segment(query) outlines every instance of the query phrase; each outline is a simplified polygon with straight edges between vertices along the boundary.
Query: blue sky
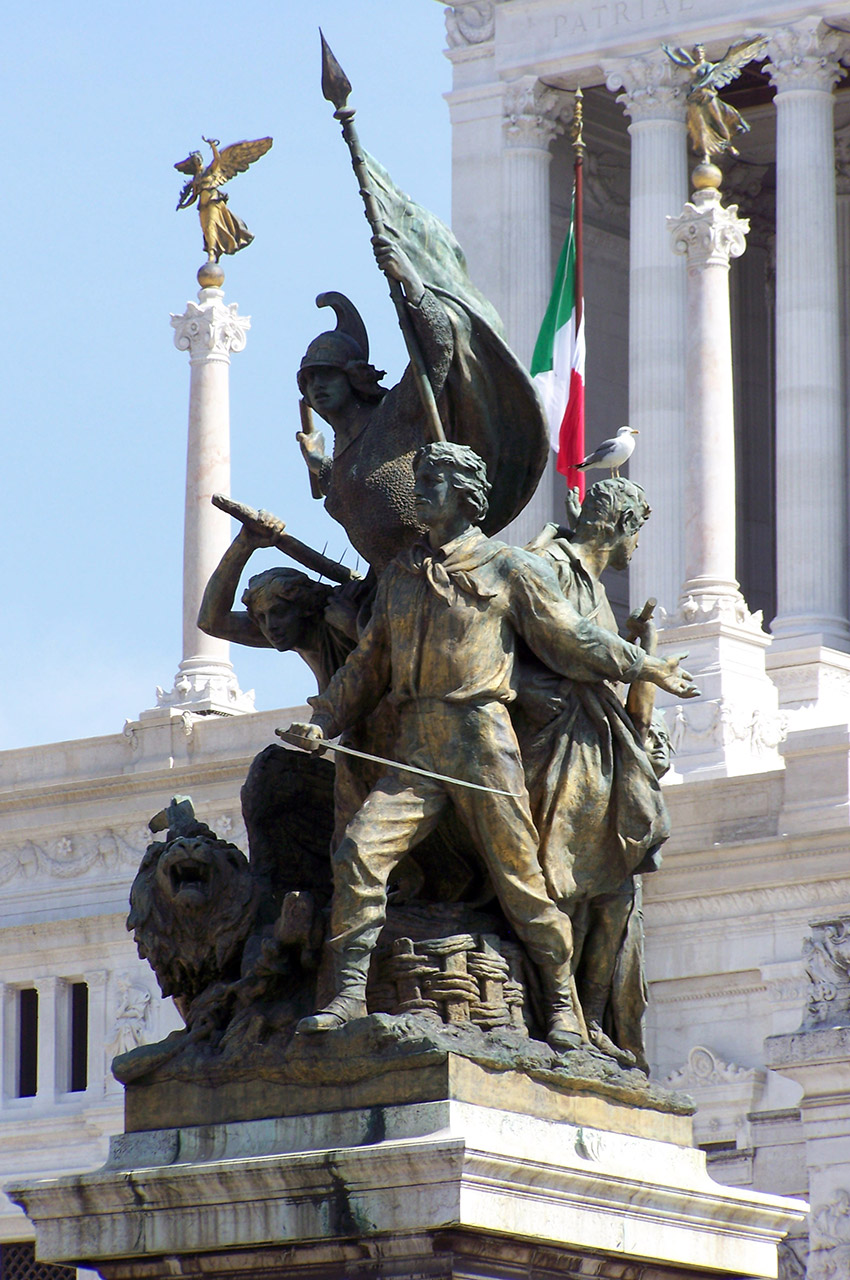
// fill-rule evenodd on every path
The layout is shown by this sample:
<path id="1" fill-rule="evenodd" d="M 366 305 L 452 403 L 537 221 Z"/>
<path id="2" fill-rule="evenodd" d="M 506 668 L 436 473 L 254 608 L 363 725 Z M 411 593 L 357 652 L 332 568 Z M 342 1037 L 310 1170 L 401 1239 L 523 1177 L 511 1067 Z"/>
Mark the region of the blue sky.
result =
<path id="1" fill-rule="evenodd" d="M 5 104 L 1 127 L 5 171 L 1 407 L 5 456 L 0 573 L 6 602 L 0 700 L 0 749 L 115 732 L 155 701 L 155 685 L 170 687 L 181 656 L 182 529 L 189 358 L 174 348 L 168 316 L 196 296 L 201 236 L 195 211 L 174 212 L 183 177 L 171 168 L 208 134 L 226 143 L 272 134 L 273 150 L 229 187 L 232 206 L 257 237 L 246 251 L 225 260 L 227 300 L 253 319 L 247 346 L 231 365 L 232 495 L 280 515 L 295 535 L 338 556 L 346 546 L 345 535 L 310 498 L 294 434 L 298 426 L 296 368 L 308 341 L 327 324 L 313 304 L 318 292 L 334 288 L 350 295 L 368 322 L 374 359 L 395 381 L 406 363 L 386 287 L 370 256 L 369 235 L 344 145 L 319 85 L 319 23 L 351 80 L 361 139 L 407 191 L 448 221 L 450 217 L 450 146 L 443 10 L 437 0 L 272 0 L 235 6 L 215 0 L 130 4 L 35 2 L 6 19 L 0 62 Z M 311 675 L 295 656 L 233 648 L 241 688 L 255 690 L 260 708 L 297 704 L 314 688 Z M 259 552 L 251 571 L 280 561 L 279 552 Z"/>

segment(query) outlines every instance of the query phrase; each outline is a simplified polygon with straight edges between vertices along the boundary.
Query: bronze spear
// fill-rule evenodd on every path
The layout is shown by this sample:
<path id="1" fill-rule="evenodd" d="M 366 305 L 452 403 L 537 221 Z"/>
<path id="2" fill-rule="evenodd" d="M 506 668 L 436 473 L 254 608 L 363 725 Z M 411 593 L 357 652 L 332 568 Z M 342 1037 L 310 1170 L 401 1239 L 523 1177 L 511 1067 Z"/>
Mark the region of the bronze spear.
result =
<path id="1" fill-rule="evenodd" d="M 368 221 L 374 236 L 384 236 L 385 230 L 379 206 L 372 189 L 365 159 L 354 124 L 355 109 L 348 107 L 347 102 L 352 86 L 320 31 L 322 50 L 322 90 L 324 98 L 335 106 L 334 117 L 340 121 L 343 137 L 350 151 L 353 169 L 358 180 Z M 388 277 L 389 291 L 397 312 L 399 322 L 425 412 L 427 427 L 426 434 L 434 441 L 445 441 L 446 437 L 421 349 L 407 311 L 401 286 L 397 280 Z"/>

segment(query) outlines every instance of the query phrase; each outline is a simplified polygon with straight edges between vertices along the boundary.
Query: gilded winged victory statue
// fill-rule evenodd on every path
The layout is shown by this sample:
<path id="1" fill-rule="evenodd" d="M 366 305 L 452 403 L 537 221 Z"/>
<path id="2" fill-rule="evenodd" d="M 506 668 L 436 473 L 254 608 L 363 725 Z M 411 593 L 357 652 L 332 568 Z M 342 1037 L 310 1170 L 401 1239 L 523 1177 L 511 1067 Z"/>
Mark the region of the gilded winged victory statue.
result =
<path id="1" fill-rule="evenodd" d="M 271 148 L 273 140 L 270 136 L 258 140 L 237 142 L 219 151 L 219 140 L 204 138 L 214 154 L 211 162 L 204 168 L 201 153 L 195 150 L 184 160 L 174 165 L 177 170 L 190 176 L 181 192 L 177 210 L 186 208 L 197 202 L 205 249 L 209 260 L 217 262 L 222 254 L 234 254 L 252 242 L 253 236 L 243 221 L 229 210 L 227 193 L 219 190 L 222 185 L 245 170 Z"/>

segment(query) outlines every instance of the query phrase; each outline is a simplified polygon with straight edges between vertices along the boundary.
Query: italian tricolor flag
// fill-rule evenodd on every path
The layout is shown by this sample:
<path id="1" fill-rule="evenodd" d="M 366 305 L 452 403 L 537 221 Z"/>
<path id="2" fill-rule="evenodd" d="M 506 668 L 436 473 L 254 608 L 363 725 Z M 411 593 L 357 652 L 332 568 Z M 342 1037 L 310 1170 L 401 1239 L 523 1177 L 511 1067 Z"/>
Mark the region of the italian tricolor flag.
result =
<path id="1" fill-rule="evenodd" d="M 583 499 L 585 490 L 584 473 L 573 469 L 585 457 L 584 402 L 585 341 L 579 248 L 576 221 L 576 194 L 574 190 L 569 229 L 559 260 L 551 296 L 536 343 L 530 370 L 544 404 L 549 425 L 552 448 L 557 454 L 557 468 L 573 485 L 577 484 Z"/>

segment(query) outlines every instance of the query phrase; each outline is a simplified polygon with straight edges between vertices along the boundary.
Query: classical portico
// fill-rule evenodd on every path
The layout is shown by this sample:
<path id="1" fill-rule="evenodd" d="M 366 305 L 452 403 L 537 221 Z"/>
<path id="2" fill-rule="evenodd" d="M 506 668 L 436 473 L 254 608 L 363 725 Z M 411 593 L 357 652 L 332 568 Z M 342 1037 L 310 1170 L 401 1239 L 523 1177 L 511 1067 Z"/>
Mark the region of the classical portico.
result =
<path id="1" fill-rule="evenodd" d="M 453 223 L 479 286 L 500 305 L 512 344 L 527 359 L 565 227 L 572 174 L 569 143 L 561 134 L 576 85 L 584 87 L 587 143 L 585 284 L 588 333 L 588 445 L 610 435 L 626 420 L 641 432 L 629 474 L 647 489 L 654 510 L 631 569 L 632 604 L 654 594 L 669 616 L 679 607 L 688 576 L 685 525 L 702 540 L 731 545 L 731 571 L 751 612 L 761 609 L 772 640 L 766 659 L 784 710 L 827 724 L 850 714 L 850 626 L 848 622 L 846 393 L 848 356 L 846 285 L 850 271 L 850 196 L 846 196 L 850 94 L 842 91 L 850 21 L 846 0 L 811 10 L 792 4 L 717 5 L 706 0 L 500 0 L 473 0 L 447 8 L 454 148 Z M 685 75 L 659 47 L 705 43 L 710 59 L 756 32 L 768 36 L 762 62 L 729 89 L 753 127 L 740 141 L 740 161 L 724 161 L 723 199 L 753 221 L 750 261 L 732 266 L 732 342 L 736 421 L 728 484 L 693 504 L 687 485 L 687 263 L 672 251 L 665 219 L 682 213 L 694 160 L 685 147 Z M 563 483 L 550 476 L 512 533 L 519 541 L 557 513 Z"/>

